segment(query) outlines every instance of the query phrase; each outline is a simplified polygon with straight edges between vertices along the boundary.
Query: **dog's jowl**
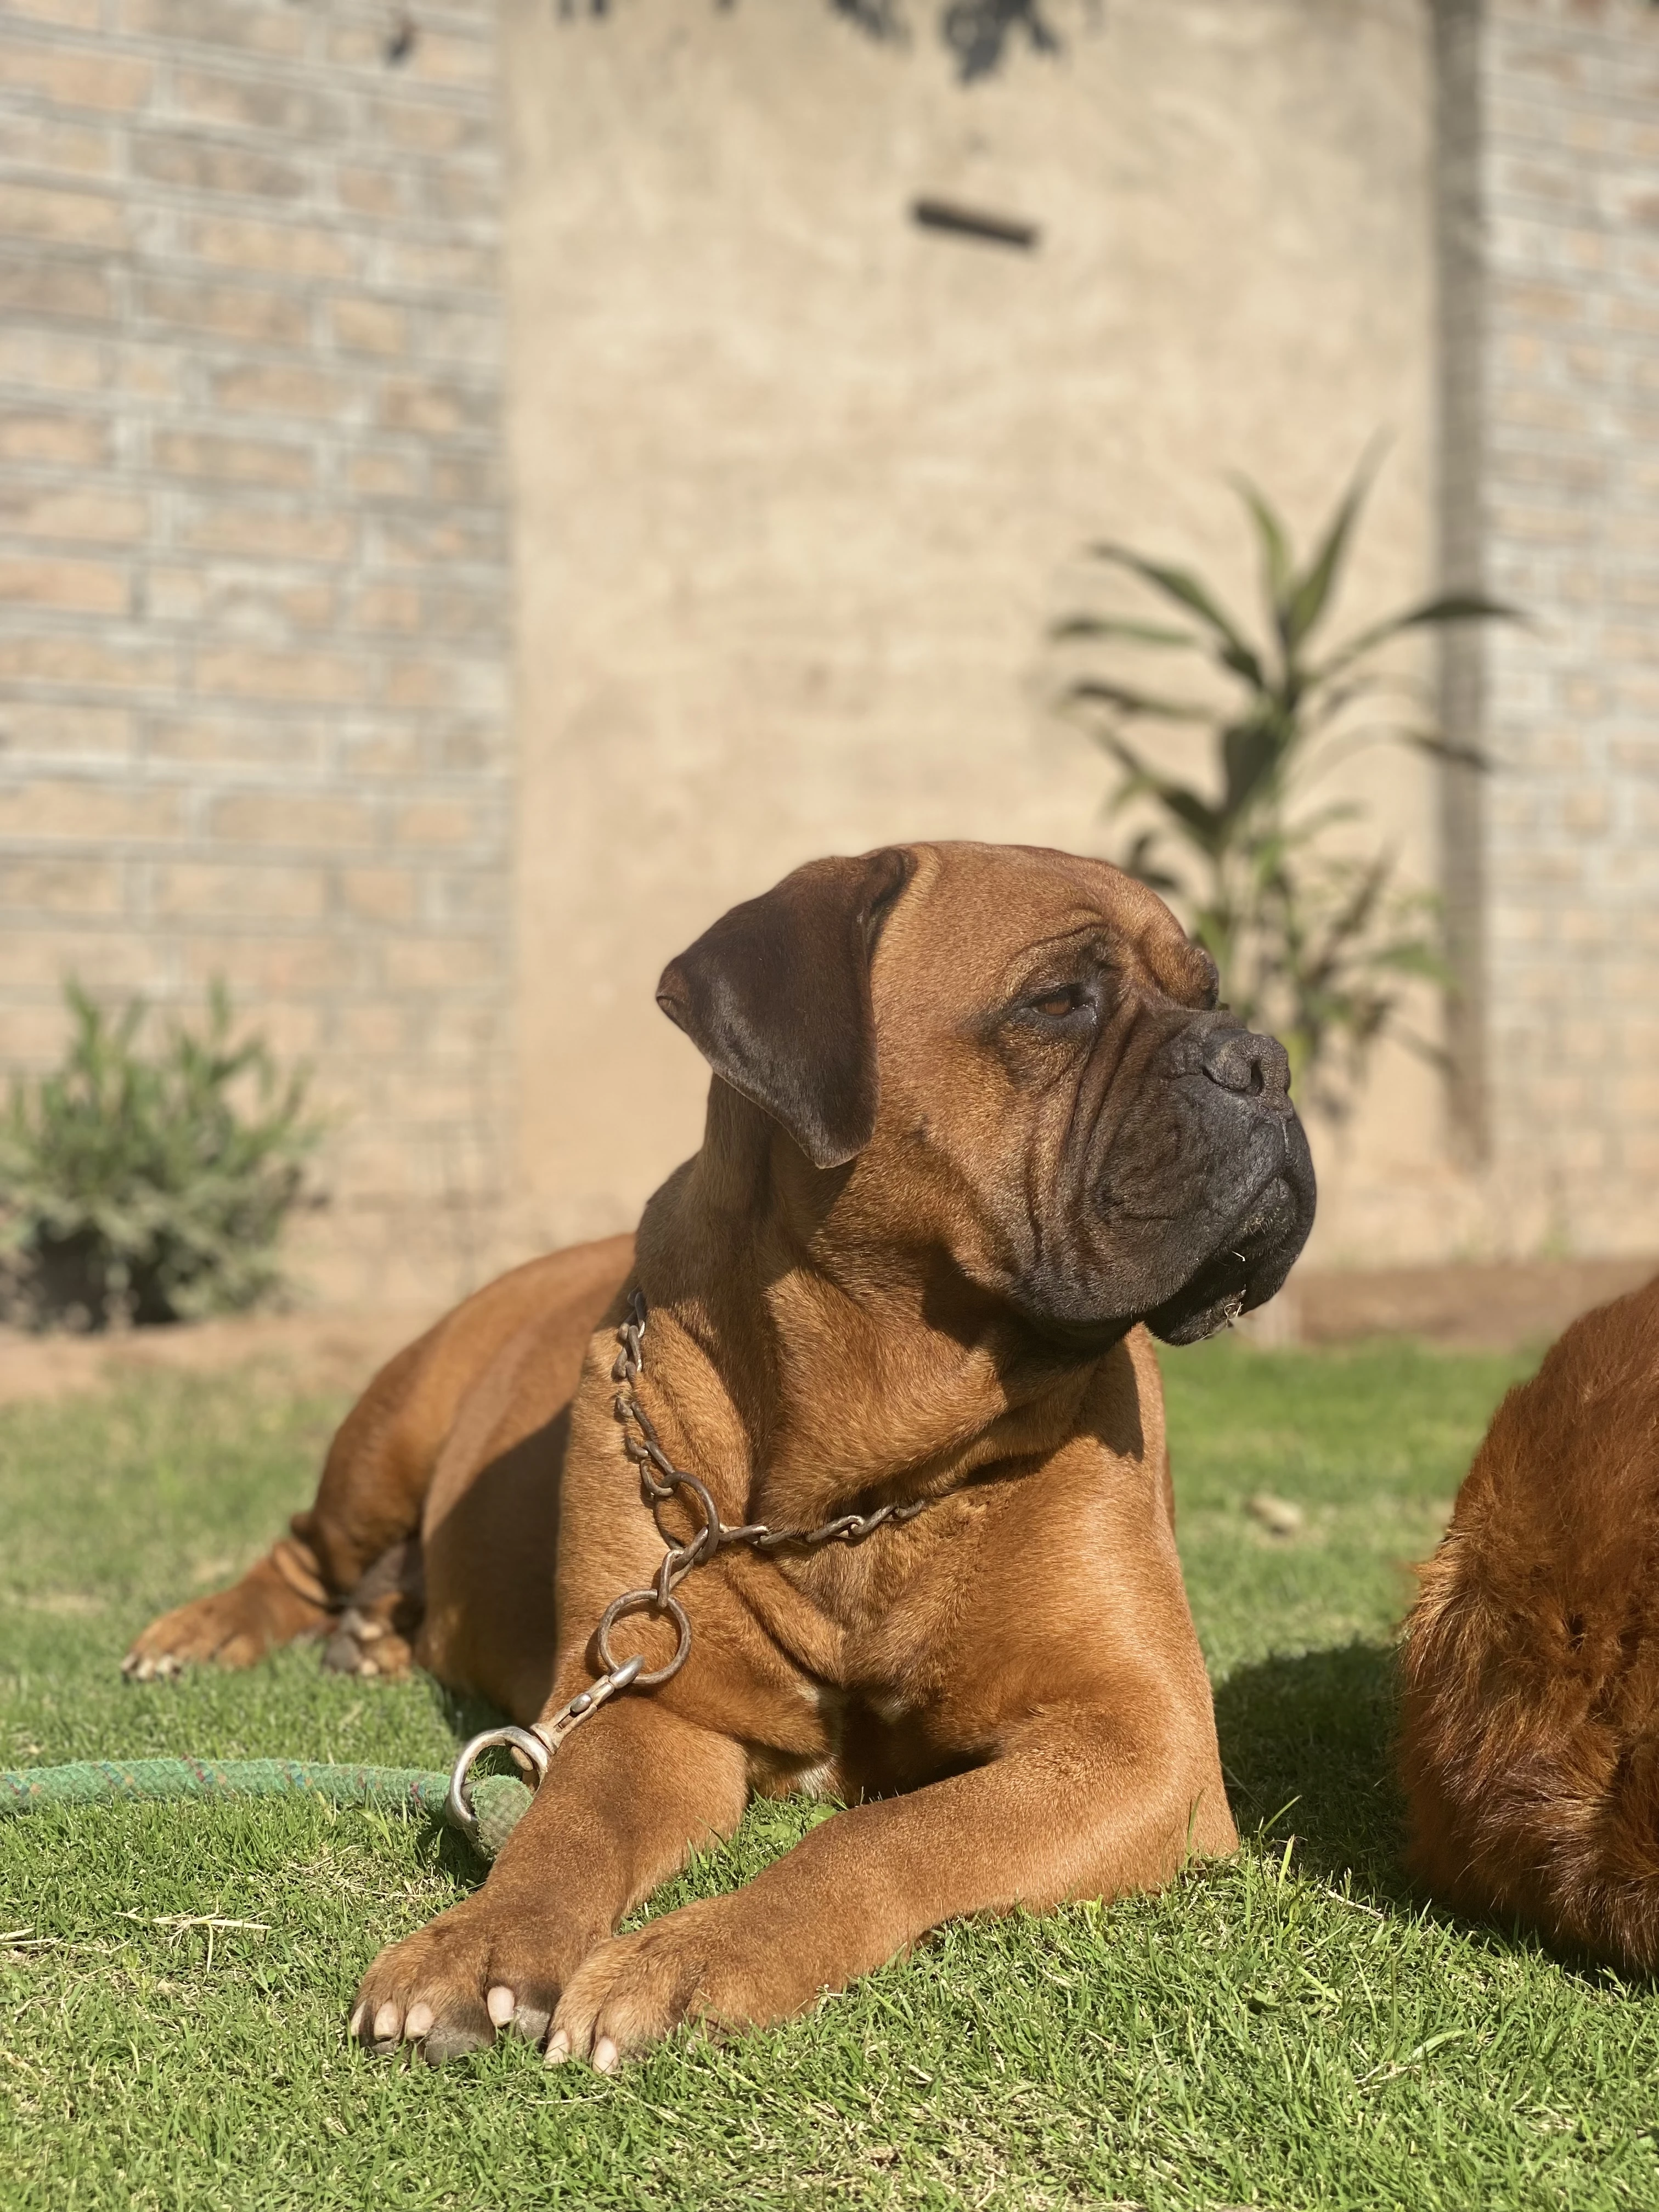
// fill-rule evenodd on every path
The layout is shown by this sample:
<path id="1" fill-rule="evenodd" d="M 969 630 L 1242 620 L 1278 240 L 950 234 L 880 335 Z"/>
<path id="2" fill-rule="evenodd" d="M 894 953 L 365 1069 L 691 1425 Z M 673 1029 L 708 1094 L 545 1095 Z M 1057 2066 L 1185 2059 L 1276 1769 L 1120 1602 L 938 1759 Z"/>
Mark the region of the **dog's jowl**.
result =
<path id="1" fill-rule="evenodd" d="M 1176 1553 L 1162 1399 L 1149 1334 L 1188 1343 L 1273 1294 L 1311 1227 L 1315 1183 L 1281 1048 L 1216 1006 L 1216 969 L 1152 893 L 1103 863 L 1030 849 L 940 843 L 812 863 L 718 921 L 664 973 L 659 1000 L 714 1069 L 703 1146 L 649 1200 L 637 1234 L 538 1260 L 482 1291 L 385 1368 L 338 1432 L 313 1508 L 240 1583 L 152 1625 L 126 1662 L 143 1678 L 200 1659 L 243 1664 L 281 1640 L 325 1633 L 327 1663 L 382 1674 L 418 1665 L 533 1723 L 596 1680 L 595 1628 L 613 1597 L 653 1582 L 665 1542 L 616 1413 L 617 1328 L 638 1291 L 650 1316 L 638 1401 L 671 1461 L 704 1484 L 723 1522 L 797 1529 L 904 1505 L 860 1544 L 723 1549 L 677 1590 L 696 1637 L 690 1662 L 661 1686 L 618 1695 L 568 1738 L 483 1888 L 374 1962 L 352 2016 L 365 2042 L 448 2057 L 512 2031 L 606 2067 L 690 2017 L 732 2027 L 779 2019 L 889 1957 L 950 1915 L 1141 1889 L 1234 1844 L 1206 1680 Z M 746 1887 L 614 1936 L 617 1923 L 698 1845 L 735 1827 L 749 1792 L 805 1787 L 848 1803 Z M 617 1628 L 614 1644 L 661 1666 L 676 1638 L 647 1608 Z"/>

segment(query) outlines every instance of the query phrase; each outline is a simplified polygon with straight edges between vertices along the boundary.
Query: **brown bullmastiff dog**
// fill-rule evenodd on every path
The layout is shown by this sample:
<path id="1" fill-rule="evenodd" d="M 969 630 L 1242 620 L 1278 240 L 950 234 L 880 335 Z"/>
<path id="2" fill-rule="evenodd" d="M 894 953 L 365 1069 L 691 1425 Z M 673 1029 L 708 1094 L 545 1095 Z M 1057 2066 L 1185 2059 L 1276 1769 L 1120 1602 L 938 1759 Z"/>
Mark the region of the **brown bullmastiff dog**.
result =
<path id="1" fill-rule="evenodd" d="M 1311 1226 L 1315 1182 L 1280 1046 L 1217 1007 L 1217 970 L 1152 893 L 1104 863 L 1032 849 L 936 843 L 813 863 L 724 917 L 664 972 L 659 1000 L 714 1067 L 704 1145 L 649 1200 L 637 1235 L 551 1255 L 483 1289 L 382 1370 L 333 1442 L 314 1506 L 238 1584 L 155 1622 L 125 1662 L 141 1678 L 201 1658 L 241 1664 L 299 1635 L 329 1633 L 333 1663 L 383 1674 L 416 1664 L 563 1738 L 529 1810 L 478 1892 L 380 1956 L 363 1981 L 352 2025 L 378 2051 L 412 2042 L 436 2061 L 514 2031 L 604 2069 L 689 2018 L 728 2026 L 776 2021 L 896 1954 L 950 1916 L 1140 1890 L 1234 1844 L 1207 1683 L 1177 1564 L 1159 1379 L 1149 1335 L 1195 1341 L 1278 1289 Z M 843 1809 L 744 1887 L 613 1936 L 617 1922 L 702 1844 L 733 1831 L 750 1790 L 830 1792 Z M 750 1534 L 676 1571 L 696 1647 L 672 1680 L 613 1695 L 576 1727 L 571 1701 L 608 1682 L 595 1632 L 613 1598 L 653 1584 L 670 1541 L 691 1549 L 713 1514 Z M 705 1486 L 708 1504 L 636 1463 L 643 1425 L 617 1414 L 618 1332 L 635 1291 L 648 1303 L 635 1401 L 669 1462 Z M 611 1658 L 661 1668 L 678 1648 L 672 1608 L 643 1604 L 611 1632 Z M 866 1540 L 754 1548 L 753 1523 L 798 1531 L 875 1514 Z"/>

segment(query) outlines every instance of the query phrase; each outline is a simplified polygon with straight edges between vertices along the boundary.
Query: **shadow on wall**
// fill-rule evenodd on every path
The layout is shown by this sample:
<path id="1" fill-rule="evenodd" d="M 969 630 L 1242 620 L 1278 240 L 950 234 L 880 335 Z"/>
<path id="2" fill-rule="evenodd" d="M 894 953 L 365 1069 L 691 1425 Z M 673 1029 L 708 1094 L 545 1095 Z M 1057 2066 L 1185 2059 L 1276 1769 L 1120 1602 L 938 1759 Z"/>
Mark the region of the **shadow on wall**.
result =
<path id="1" fill-rule="evenodd" d="M 1062 42 L 1044 14 L 1044 0 L 946 0 L 938 9 L 937 27 L 939 39 L 952 57 L 961 82 L 970 82 L 994 73 L 1003 64 L 1011 42 L 1018 33 L 1033 52 L 1054 55 L 1062 51 Z M 902 45 L 909 43 L 910 27 L 903 0 L 826 0 L 830 9 L 875 40 Z M 611 0 L 559 0 L 559 16 L 568 21 L 580 15 L 603 19 L 611 13 Z M 1083 0 L 1090 19 L 1099 20 L 1101 0 Z M 713 0 L 721 12 L 731 11 L 737 0 Z"/>
<path id="2" fill-rule="evenodd" d="M 1395 1774 L 1394 1746 L 1397 1714 L 1396 1665 L 1391 1648 L 1356 1644 L 1268 1660 L 1237 1668 L 1216 1692 L 1215 1708 L 1222 1759 L 1236 1820 L 1246 1836 L 1267 1823 L 1280 1846 L 1296 1836 L 1295 1863 L 1320 1877 L 1338 1882 L 1351 1872 L 1356 1893 L 1381 1905 L 1409 1905 L 1414 1897 L 1402 1869 L 1403 1810 Z"/>

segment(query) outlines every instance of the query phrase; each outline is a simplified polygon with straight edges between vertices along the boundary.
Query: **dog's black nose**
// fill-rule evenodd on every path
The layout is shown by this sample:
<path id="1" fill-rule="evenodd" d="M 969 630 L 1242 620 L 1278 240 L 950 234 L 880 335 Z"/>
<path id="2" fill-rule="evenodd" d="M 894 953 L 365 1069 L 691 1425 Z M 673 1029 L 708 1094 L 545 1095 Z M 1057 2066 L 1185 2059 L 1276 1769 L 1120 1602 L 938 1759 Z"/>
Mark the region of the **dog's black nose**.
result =
<path id="1" fill-rule="evenodd" d="M 1201 1054 L 1204 1072 L 1212 1080 L 1230 1091 L 1283 1098 L 1289 1093 L 1290 1071 L 1287 1053 L 1276 1038 L 1242 1030 L 1216 1030 L 1204 1038 Z"/>

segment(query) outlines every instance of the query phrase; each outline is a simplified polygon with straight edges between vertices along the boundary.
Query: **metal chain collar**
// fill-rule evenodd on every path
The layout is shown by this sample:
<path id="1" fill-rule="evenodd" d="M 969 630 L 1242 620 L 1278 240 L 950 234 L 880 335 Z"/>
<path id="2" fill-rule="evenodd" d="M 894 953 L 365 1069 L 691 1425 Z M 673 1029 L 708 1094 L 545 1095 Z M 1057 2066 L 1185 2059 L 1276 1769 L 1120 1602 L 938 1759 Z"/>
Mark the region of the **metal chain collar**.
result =
<path id="1" fill-rule="evenodd" d="M 569 1734 L 613 1697 L 629 1688 L 655 1688 L 678 1674 L 690 1656 L 694 1636 L 688 1613 L 673 1592 L 690 1572 L 709 1563 L 724 1549 L 742 1546 L 765 1557 L 789 1545 L 811 1549 L 830 1543 L 860 1544 L 884 1525 L 906 1522 L 924 1510 L 929 1500 L 884 1504 L 867 1514 L 845 1513 L 812 1529 L 773 1528 L 763 1522 L 731 1527 L 722 1522 L 713 1496 L 702 1480 L 673 1465 L 638 1396 L 647 1310 L 645 1295 L 636 1289 L 629 1296 L 628 1315 L 616 1333 L 621 1347 L 611 1374 L 617 1387 L 612 1410 L 623 1429 L 623 1449 L 638 1468 L 642 1492 L 666 1548 L 651 1585 L 620 1594 L 605 1608 L 593 1636 L 594 1650 L 603 1671 L 596 1683 L 575 1695 L 559 1713 L 526 1729 L 508 1725 L 482 1732 L 465 1744 L 455 1763 L 446 1806 L 448 1820 L 477 1844 L 478 1826 L 465 1784 L 470 1768 L 483 1750 L 506 1744 L 524 1755 L 535 1769 L 538 1784 L 545 1777 L 551 1758 Z M 673 1623 L 677 1647 L 664 1665 L 647 1672 L 639 1654 L 618 1662 L 611 1650 L 610 1636 L 620 1620 L 643 1612 Z M 698 1525 L 690 1540 L 681 1543 L 662 1524 L 661 1508 L 678 1492 L 695 1507 Z"/>

